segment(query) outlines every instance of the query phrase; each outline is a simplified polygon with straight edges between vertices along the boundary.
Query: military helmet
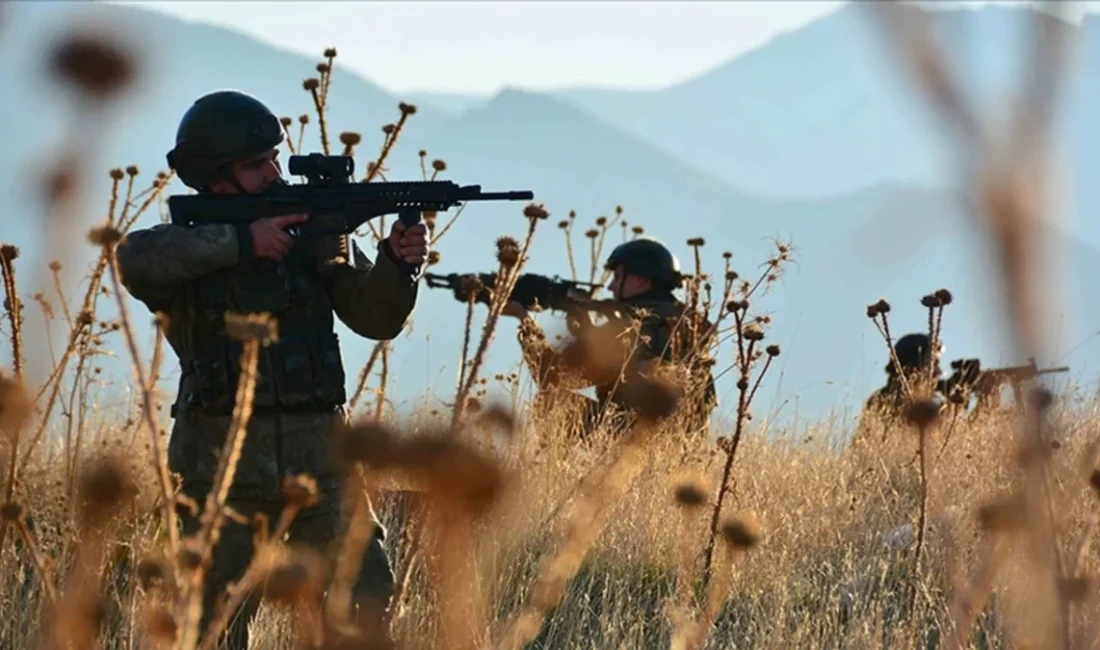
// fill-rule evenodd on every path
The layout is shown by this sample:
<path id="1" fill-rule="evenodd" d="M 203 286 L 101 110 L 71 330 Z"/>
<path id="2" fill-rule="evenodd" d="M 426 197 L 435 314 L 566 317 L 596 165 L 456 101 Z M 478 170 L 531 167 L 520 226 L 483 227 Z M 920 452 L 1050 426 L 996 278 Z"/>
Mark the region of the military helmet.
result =
<path id="1" fill-rule="evenodd" d="M 627 273 L 647 278 L 653 281 L 673 287 L 679 286 L 682 281 L 681 267 L 678 259 L 664 244 L 655 239 L 647 237 L 639 237 L 616 247 L 610 254 L 604 268 L 611 271 L 617 266 L 622 265 Z"/>
<path id="2" fill-rule="evenodd" d="M 176 171 L 182 182 L 194 189 L 202 190 L 223 171 L 224 166 L 236 160 L 256 155 L 281 144 L 284 139 L 283 129 L 277 117 L 262 103 L 251 95 L 233 90 L 211 92 L 201 97 L 186 111 L 178 126 L 175 146 L 166 156 L 170 168 Z"/>
<path id="3" fill-rule="evenodd" d="M 894 350 L 898 362 L 904 370 L 925 368 L 932 358 L 931 339 L 926 333 L 910 333 L 899 338 L 895 343 Z M 894 371 L 892 359 L 888 366 L 890 372 Z"/>

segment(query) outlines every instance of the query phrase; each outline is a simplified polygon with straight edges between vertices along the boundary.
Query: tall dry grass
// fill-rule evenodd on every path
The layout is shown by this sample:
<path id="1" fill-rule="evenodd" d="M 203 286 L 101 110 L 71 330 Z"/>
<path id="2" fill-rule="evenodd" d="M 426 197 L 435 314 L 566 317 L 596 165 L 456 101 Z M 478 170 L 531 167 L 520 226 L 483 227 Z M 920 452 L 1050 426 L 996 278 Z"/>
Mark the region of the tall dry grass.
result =
<path id="1" fill-rule="evenodd" d="M 258 525 L 256 558 L 238 586 L 264 586 L 267 597 L 254 624 L 254 648 L 373 647 L 376 640 L 355 627 L 344 606 L 370 530 L 371 503 L 393 533 L 386 539 L 399 587 L 385 619 L 400 648 L 932 648 L 1092 648 L 1100 635 L 1093 544 L 1100 488 L 1096 459 L 1097 404 L 1075 395 L 1033 391 L 1019 409 L 959 418 L 930 404 L 930 381 L 907 382 L 903 418 L 869 417 L 857 445 L 844 445 L 852 432 L 808 425 L 805 439 L 764 440 L 751 409 L 757 387 L 781 349 L 767 339 L 770 318 L 752 311 L 758 293 L 771 289 L 794 253 L 781 241 L 759 275 L 741 277 L 727 252 L 720 276 L 701 268 L 701 238 L 686 241 L 694 255 L 685 301 L 704 315 L 678 322 L 676 332 L 690 342 L 687 360 L 737 377 L 736 426 L 711 438 L 683 436 L 684 412 L 701 389 L 697 376 L 636 366 L 591 332 L 572 362 L 620 379 L 640 417 L 623 433 L 600 429 L 582 443 L 571 435 L 578 408 L 566 401 L 485 405 L 484 358 L 498 331 L 507 287 L 518 278 L 546 207 L 530 205 L 524 241 L 504 235 L 496 242 L 500 292 L 478 332 L 471 309 L 452 410 L 420 414 L 415 425 L 401 423 L 386 406 L 390 343 L 378 343 L 361 372 L 350 404 L 356 419 L 339 432 L 336 452 L 355 468 L 345 494 L 351 524 L 328 568 L 318 555 L 284 545 L 281 537 L 298 509 L 317 498 L 310 476 L 287 478 L 288 506 L 278 520 Z M 62 342 L 27 324 L 18 249 L 0 247 L 11 371 L 0 378 L 0 430 L 3 434 L 4 501 L 0 506 L 0 643 L 5 647 L 198 648 L 201 583 L 223 519 L 236 514 L 223 506 L 247 426 L 257 350 L 277 338 L 277 321 L 261 315 L 231 317 L 232 335 L 245 342 L 237 408 L 199 534 L 182 539 L 174 524 L 176 509 L 197 507 L 179 497 L 166 467 L 161 403 L 155 380 L 165 362 L 160 329 L 148 361 L 138 345 L 113 256 L 115 243 L 159 200 L 170 178 L 162 173 L 142 192 L 136 168 L 112 171 L 109 216 L 88 238 L 99 250 L 77 311 L 61 288 L 59 263 L 50 264 L 54 293 L 32 295 L 47 323 L 59 320 L 69 331 Z M 1002 253 L 1006 292 L 1021 348 L 1033 351 L 1039 333 L 1027 246 L 1043 177 L 1004 166 L 1041 152 L 1055 41 L 1046 21 L 1033 88 L 1023 99 L 1017 133 L 991 138 L 961 100 L 945 65 L 912 11 L 878 6 L 920 84 L 955 127 L 963 162 L 982 200 L 974 209 Z M 79 35 L 57 48 L 56 73 L 86 108 L 80 120 L 94 120 L 134 76 L 134 62 L 110 41 Z M 96 360 L 119 338 L 132 363 L 141 402 L 123 417 L 99 409 Z M 303 86 L 313 110 L 298 117 L 297 152 L 315 119 L 322 150 L 331 146 L 326 110 L 336 51 L 331 48 Z M 73 217 L 72 189 L 86 173 L 75 150 L 48 179 L 48 233 Z M 362 181 L 386 180 L 386 163 L 416 107 L 402 103 Z M 600 216 L 588 231 L 589 280 L 596 280 L 608 230 L 628 226 L 619 207 L 613 221 Z M 951 301 L 946 291 L 924 298 L 934 339 Z M 242 599 L 239 588 L 225 595 L 211 626 L 219 629 Z M 562 222 L 573 278 L 578 277 L 573 212 Z M 889 355 L 888 304 L 869 307 Z M 337 137 L 349 156 L 362 146 L 362 135 L 346 131 Z M 99 320 L 100 296 L 115 298 L 115 322 Z M 425 214 L 437 247 L 461 212 L 441 227 Z M 1004 140 L 1022 148 L 1006 159 L 987 144 Z M 387 225 L 381 220 L 359 236 L 381 237 Z M 448 168 L 435 159 L 431 179 Z M 281 120 L 290 140 L 293 118 Z"/>

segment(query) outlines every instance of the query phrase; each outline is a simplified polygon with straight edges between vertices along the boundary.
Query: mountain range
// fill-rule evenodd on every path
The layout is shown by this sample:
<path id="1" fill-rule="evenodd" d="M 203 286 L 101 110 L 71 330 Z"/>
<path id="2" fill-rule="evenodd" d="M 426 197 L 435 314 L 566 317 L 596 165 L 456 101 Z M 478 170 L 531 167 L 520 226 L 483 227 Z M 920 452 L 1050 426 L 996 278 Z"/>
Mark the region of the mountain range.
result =
<path id="1" fill-rule="evenodd" d="M 543 93 L 510 87 L 488 98 L 441 95 L 397 96 L 336 63 L 328 117 L 330 137 L 349 129 L 364 134 L 357 163 L 363 168 L 381 141 L 380 126 L 396 120 L 400 100 L 418 105 L 388 163 L 391 180 L 420 178 L 419 149 L 448 163 L 442 177 L 491 189 L 530 189 L 551 213 L 531 249 L 530 271 L 568 276 L 564 236 L 554 225 L 575 209 L 579 232 L 622 205 L 624 219 L 672 246 L 686 266 L 695 265 L 686 239 L 702 236 L 704 267 L 720 272 L 723 250 L 732 252 L 734 267 L 746 277 L 759 273 L 775 238 L 793 241 L 797 261 L 758 306 L 772 314 L 771 339 L 785 350 L 762 390 L 758 412 L 770 412 L 777 423 L 794 414 L 813 418 L 855 407 L 880 380 L 886 349 L 863 311 L 882 296 L 893 302 L 893 331 L 923 329 L 926 316 L 919 296 L 945 286 L 957 297 L 943 323 L 950 354 L 981 356 L 987 365 L 1017 363 L 998 316 L 994 265 L 956 190 L 946 183 L 950 160 L 941 135 L 882 51 L 857 8 L 849 8 L 783 36 L 693 80 L 659 91 L 640 93 L 586 88 Z M 216 88 L 233 87 L 255 94 L 284 116 L 313 112 L 302 83 L 319 60 L 287 52 L 233 31 L 117 5 L 13 3 L 0 24 L 0 84 L 22 90 L 0 99 L 0 121 L 16 126 L 0 154 L 0 193 L 13 216 L 0 227 L 0 239 L 20 245 L 27 270 L 52 258 L 33 215 L 41 214 L 33 176 L 59 147 L 70 122 L 67 102 L 44 74 L 43 49 L 80 15 L 119 29 L 141 53 L 141 82 L 97 130 L 102 146 L 83 160 L 93 173 L 81 222 L 86 229 L 101 220 L 109 186 L 105 170 L 136 163 L 147 177 L 162 168 L 180 116 L 193 99 Z M 452 393 L 465 309 L 447 293 L 422 287 L 411 334 L 395 343 L 389 386 L 397 406 L 418 404 L 427 391 L 444 400 Z M 1043 233 L 1058 250 L 1048 267 L 1063 271 L 1064 312 L 1051 316 L 1058 351 L 1039 363 L 1071 363 L 1075 379 L 1090 383 L 1100 347 L 1088 344 L 1100 321 L 1100 307 L 1090 301 L 1100 287 L 1100 253 L 1087 225 L 1049 225 Z M 524 235 L 520 204 L 471 205 L 439 244 L 443 259 L 433 272 L 492 271 L 495 237 Z M 987 8 L 976 11 L 940 12 L 955 48 L 965 50 L 992 88 L 1018 48 L 987 45 L 1028 14 L 1023 10 Z M 1061 140 L 1074 145 L 1066 163 L 1081 176 L 1091 168 L 1092 127 L 1082 117 L 1097 108 L 1093 67 L 1076 74 Z M 513 370 L 518 359 L 513 322 L 505 319 L 487 361 L 487 375 Z M 366 360 L 371 345 L 344 332 L 345 358 L 353 369 Z M 573 243 L 582 276 L 588 272 L 589 243 L 578 232 Z M 725 410 L 732 408 L 734 378 L 728 372 L 718 383 Z M 1068 212 L 1077 216 L 1088 203 L 1089 191 L 1075 186 Z M 984 46 L 960 37 L 961 26 L 975 27 Z M 315 114 L 305 138 L 318 151 Z M 564 329 L 550 313 L 542 318 L 552 333 Z M 608 233 L 607 249 L 623 240 L 618 227 Z M 1095 23 L 1087 18 L 1080 30 L 1095 32 Z M 87 261 L 95 251 L 84 245 L 82 261 Z M 718 367 L 732 362 L 728 347 Z M 157 223 L 152 213 L 138 227 Z"/>

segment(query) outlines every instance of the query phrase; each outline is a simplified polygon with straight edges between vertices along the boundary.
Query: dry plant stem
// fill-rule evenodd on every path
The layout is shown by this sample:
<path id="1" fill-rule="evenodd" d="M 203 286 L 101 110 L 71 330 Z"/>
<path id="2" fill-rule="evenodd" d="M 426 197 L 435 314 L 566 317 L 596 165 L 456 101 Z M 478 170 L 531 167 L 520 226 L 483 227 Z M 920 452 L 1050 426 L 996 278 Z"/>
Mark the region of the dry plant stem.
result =
<path id="1" fill-rule="evenodd" d="M 382 347 L 380 356 L 381 360 L 381 369 L 379 387 L 377 391 L 377 400 L 375 408 L 375 419 L 379 421 L 382 417 L 384 409 L 388 378 L 388 366 L 389 348 L 388 341 L 384 341 Z"/>
<path id="2" fill-rule="evenodd" d="M 569 534 L 556 554 L 544 560 L 532 589 L 529 604 L 508 622 L 498 649 L 503 650 L 518 650 L 534 639 L 542 625 L 546 615 L 560 600 L 569 581 L 573 577 L 604 526 L 614 504 L 628 491 L 645 464 L 646 443 L 652 434 L 651 426 L 641 423 L 628 432 L 621 443 L 620 452 L 608 467 L 601 481 L 587 494 L 582 494 L 569 520 L 562 523 Z"/>
<path id="3" fill-rule="evenodd" d="M 464 203 L 459 207 L 451 218 L 440 231 L 438 235 L 434 236 L 432 240 L 432 245 L 437 244 L 444 235 L 448 232 L 451 227 L 463 212 L 468 203 Z"/>
<path id="4" fill-rule="evenodd" d="M 330 149 L 327 130 L 327 121 L 325 115 L 325 108 L 321 101 L 320 97 L 316 88 L 311 88 L 310 92 L 318 118 L 321 145 L 325 155 L 330 155 Z"/>
<path id="5" fill-rule="evenodd" d="M 364 552 L 374 533 L 375 523 L 371 520 L 369 503 L 366 495 L 367 487 L 361 469 L 357 469 L 358 481 L 350 482 L 346 488 L 345 500 L 351 504 L 351 515 L 347 530 L 344 535 L 336 558 L 332 583 L 326 603 L 326 617 L 337 631 L 352 631 L 351 613 L 353 588 L 361 566 Z"/>
<path id="6" fill-rule="evenodd" d="M 349 413 L 353 413 L 359 400 L 364 392 L 372 369 L 381 352 L 382 348 L 385 343 L 384 340 L 376 343 L 367 362 L 361 370 L 359 374 L 357 386 L 349 403 Z"/>
<path id="7" fill-rule="evenodd" d="M 156 417 L 155 391 L 147 379 L 137 346 L 136 338 L 126 304 L 125 294 L 121 285 L 120 274 L 112 245 L 106 245 L 104 249 L 104 256 L 108 258 L 111 280 L 113 285 L 122 328 L 131 355 L 132 365 L 141 391 L 142 405 L 142 415 L 150 434 L 160 492 L 160 499 L 171 552 L 175 554 L 178 550 L 179 537 L 173 496 L 174 492 L 169 474 L 166 451 L 161 444 Z"/>
<path id="8" fill-rule="evenodd" d="M 43 588 L 48 604 L 52 605 L 57 599 L 56 591 L 53 580 L 48 571 L 46 560 L 42 553 L 41 548 L 32 532 L 28 528 L 24 517 L 20 516 L 16 523 L 21 536 L 29 551 Z"/>
<path id="9" fill-rule="evenodd" d="M 459 367 L 458 380 L 456 388 L 456 404 L 461 399 L 464 386 L 464 382 L 465 372 L 467 367 L 474 309 L 476 302 L 476 292 L 471 292 L 470 298 L 467 302 L 467 309 L 462 347 L 461 362 Z"/>
<path id="10" fill-rule="evenodd" d="M 69 305 L 63 289 L 60 274 L 60 269 L 52 270 L 55 292 L 57 293 L 62 309 L 62 311 L 70 328 L 73 328 L 73 319 Z"/>
<path id="11" fill-rule="evenodd" d="M 931 427 L 923 424 L 919 427 L 918 436 L 921 484 L 920 504 L 917 534 L 917 543 L 908 601 L 908 609 L 913 635 L 917 631 L 915 627 L 919 618 L 916 611 L 918 586 L 921 580 L 921 570 L 927 526 L 927 511 L 929 495 L 929 483 L 927 463 L 927 453 L 928 439 Z"/>
<path id="12" fill-rule="evenodd" d="M 11 327 L 11 335 L 13 362 L 13 370 L 17 380 L 22 381 L 23 377 L 22 319 L 22 308 L 16 288 L 15 273 L 14 266 L 11 259 L 6 256 L 0 256 L 0 272 L 2 272 L 6 299 L 8 306 L 7 312 Z"/>
<path id="13" fill-rule="evenodd" d="M 572 229 L 573 221 L 569 220 L 566 227 L 563 232 L 564 232 L 567 254 L 571 275 L 572 281 L 577 282 L 577 275 L 574 252 L 572 244 Z"/>
<path id="14" fill-rule="evenodd" d="M 444 650 L 476 650 L 484 646 L 476 636 L 489 629 L 480 588 L 479 576 L 467 566 L 474 553 L 471 531 L 472 522 L 468 513 L 448 503 L 433 504 L 428 511 L 429 519 L 425 528 L 431 539 L 431 551 L 426 556 L 432 565 L 432 573 L 438 578 L 442 625 L 437 628 L 437 638 L 434 647 Z"/>
<path id="15" fill-rule="evenodd" d="M 506 273 L 502 263 L 497 273 L 498 288 L 493 292 L 493 299 L 478 348 L 465 382 L 454 407 L 451 424 L 452 428 L 456 428 L 464 412 L 466 398 L 475 383 L 489 345 L 493 337 L 496 324 L 511 294 L 527 260 L 527 255 L 539 220 L 531 217 L 527 235 L 515 265 Z"/>
<path id="16" fill-rule="evenodd" d="M 227 628 L 229 621 L 249 595 L 271 569 L 267 561 L 272 549 L 282 546 L 282 540 L 288 531 L 291 524 L 301 508 L 300 504 L 291 501 L 282 510 L 274 532 L 264 540 L 263 547 L 258 549 L 244 574 L 233 586 L 220 605 L 205 632 L 200 650 L 213 650 L 217 641 Z"/>
<path id="17" fill-rule="evenodd" d="M 211 555 L 220 535 L 220 529 L 225 513 L 225 503 L 232 484 L 251 415 L 255 387 L 260 346 L 260 341 L 254 338 L 244 341 L 240 362 L 241 370 L 230 429 L 214 479 L 213 488 L 207 496 L 202 515 L 202 525 L 198 535 L 201 556 L 205 558 Z M 201 569 L 195 569 L 189 577 L 184 594 L 186 606 L 186 616 L 181 637 L 183 649 L 194 648 L 197 642 L 202 609 L 203 573 Z"/>
<path id="18" fill-rule="evenodd" d="M 407 113 L 403 112 L 398 120 L 392 133 L 387 134 L 377 159 L 367 166 L 369 170 L 362 182 L 369 183 L 382 172 L 382 166 L 388 157 L 408 117 Z M 384 235 L 375 230 L 373 223 L 368 220 L 367 224 L 370 229 L 373 236 L 378 240 L 384 239 Z"/>
<path id="19" fill-rule="evenodd" d="M 976 575 L 969 585 L 957 585 L 948 607 L 951 634 L 946 647 L 950 650 L 964 650 L 969 647 L 969 639 L 978 615 L 984 608 L 994 588 L 994 580 L 1006 550 L 1003 546 L 1005 541 L 998 532 L 993 532 L 986 541 L 983 547 Z"/>

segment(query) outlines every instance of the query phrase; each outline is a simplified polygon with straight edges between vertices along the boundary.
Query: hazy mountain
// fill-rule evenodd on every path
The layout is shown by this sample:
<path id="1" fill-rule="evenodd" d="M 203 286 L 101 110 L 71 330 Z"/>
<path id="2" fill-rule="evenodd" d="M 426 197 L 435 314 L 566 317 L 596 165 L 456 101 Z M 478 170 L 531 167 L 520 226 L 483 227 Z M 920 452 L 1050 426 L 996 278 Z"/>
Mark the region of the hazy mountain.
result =
<path id="1" fill-rule="evenodd" d="M 779 417 L 817 414 L 856 403 L 881 379 L 883 346 L 864 314 L 865 306 L 883 296 L 895 303 L 893 326 L 897 332 L 924 327 L 925 312 L 918 304 L 920 295 L 945 286 L 957 296 L 944 325 L 951 353 L 982 357 L 992 364 L 1021 361 L 1009 352 L 995 312 L 989 265 L 955 198 L 943 191 L 883 183 L 821 201 L 765 200 L 734 191 L 717 170 L 702 171 L 657 145 L 564 100 L 536 93 L 508 90 L 451 118 L 423 103 L 394 153 L 390 179 L 419 178 L 416 151 L 422 146 L 449 165 L 442 177 L 488 189 L 531 189 L 553 214 L 539 229 L 531 255 L 531 271 L 568 275 L 564 237 L 555 225 L 575 209 L 578 215 L 573 245 L 580 274 L 587 274 L 591 252 L 583 233 L 599 215 L 613 217 L 616 204 L 624 207 L 624 219 L 671 244 L 686 265 L 694 265 L 685 239 L 704 236 L 703 262 L 711 271 L 720 272 L 722 251 L 732 251 L 734 267 L 745 277 L 756 276 L 769 253 L 773 236 L 794 241 L 798 260 L 770 295 L 755 301 L 774 318 L 772 340 L 784 347 L 781 362 L 762 392 L 758 413 L 776 409 Z M 205 90 L 227 86 L 250 89 L 288 116 L 310 111 L 300 79 L 312 75 L 314 61 L 281 52 L 232 31 L 187 24 L 136 9 L 93 7 L 114 24 L 126 24 L 149 45 L 157 65 L 139 96 L 128 98 L 109 124 L 108 145 L 85 163 L 94 172 L 82 229 L 101 218 L 108 185 L 106 167 L 138 163 L 148 174 L 161 167 L 182 108 Z M 65 131 L 67 114 L 39 75 L 41 44 L 49 43 L 45 29 L 58 27 L 57 8 L 39 3 L 9 4 L 8 27 L 0 43 L 0 81 L 25 91 L 0 102 L 0 120 L 21 126 L 12 146 L 0 150 L 0 178 L 19 172 L 18 180 L 0 188 L 6 205 L 22 206 L 11 213 L 32 217 L 40 211 L 19 183 L 42 164 Z M 417 402 L 425 389 L 446 400 L 452 393 L 465 310 L 449 293 L 424 288 L 415 314 L 413 333 L 397 341 L 389 369 L 390 393 L 399 407 Z M 435 272 L 493 270 L 495 237 L 525 235 L 522 204 L 470 205 L 439 245 L 443 258 Z M 1087 299 L 1100 289 L 1100 252 L 1055 230 L 1047 234 L 1066 249 L 1056 260 L 1073 275 L 1064 289 L 1069 307 L 1066 327 L 1058 327 L 1062 351 L 1078 345 L 1100 320 L 1100 309 Z M 338 73 L 332 89 L 332 130 L 362 129 L 369 145 L 375 126 L 395 118 L 397 99 L 355 75 Z M 19 266 L 25 279 L 56 253 L 37 250 L 36 220 L 27 217 L 16 225 L 3 225 L 0 238 L 25 248 Z M 514 369 L 517 359 L 513 320 L 504 320 L 487 363 L 486 374 Z M 351 382 L 371 347 L 342 330 Z M 1085 344 L 1069 358 L 1076 372 L 1100 353 Z M 624 237 L 618 226 L 609 232 L 598 262 Z M 147 315 L 135 302 L 134 315 L 147 338 Z M 719 381 L 719 392 L 728 396 L 735 378 L 728 373 Z M 86 260 L 94 251 L 82 244 L 83 231 L 72 234 Z M 552 334 L 563 329 L 552 313 L 543 319 Z M 316 151 L 317 133 L 312 127 L 306 139 Z M 361 167 L 375 149 L 364 144 Z M 479 333 L 485 309 L 478 309 L 475 336 Z M 668 129 L 688 131 L 688 124 L 670 123 Z M 34 292 L 33 284 L 22 284 L 24 295 Z M 728 349 L 719 366 L 731 363 Z M 151 214 L 140 226 L 157 222 Z"/>

